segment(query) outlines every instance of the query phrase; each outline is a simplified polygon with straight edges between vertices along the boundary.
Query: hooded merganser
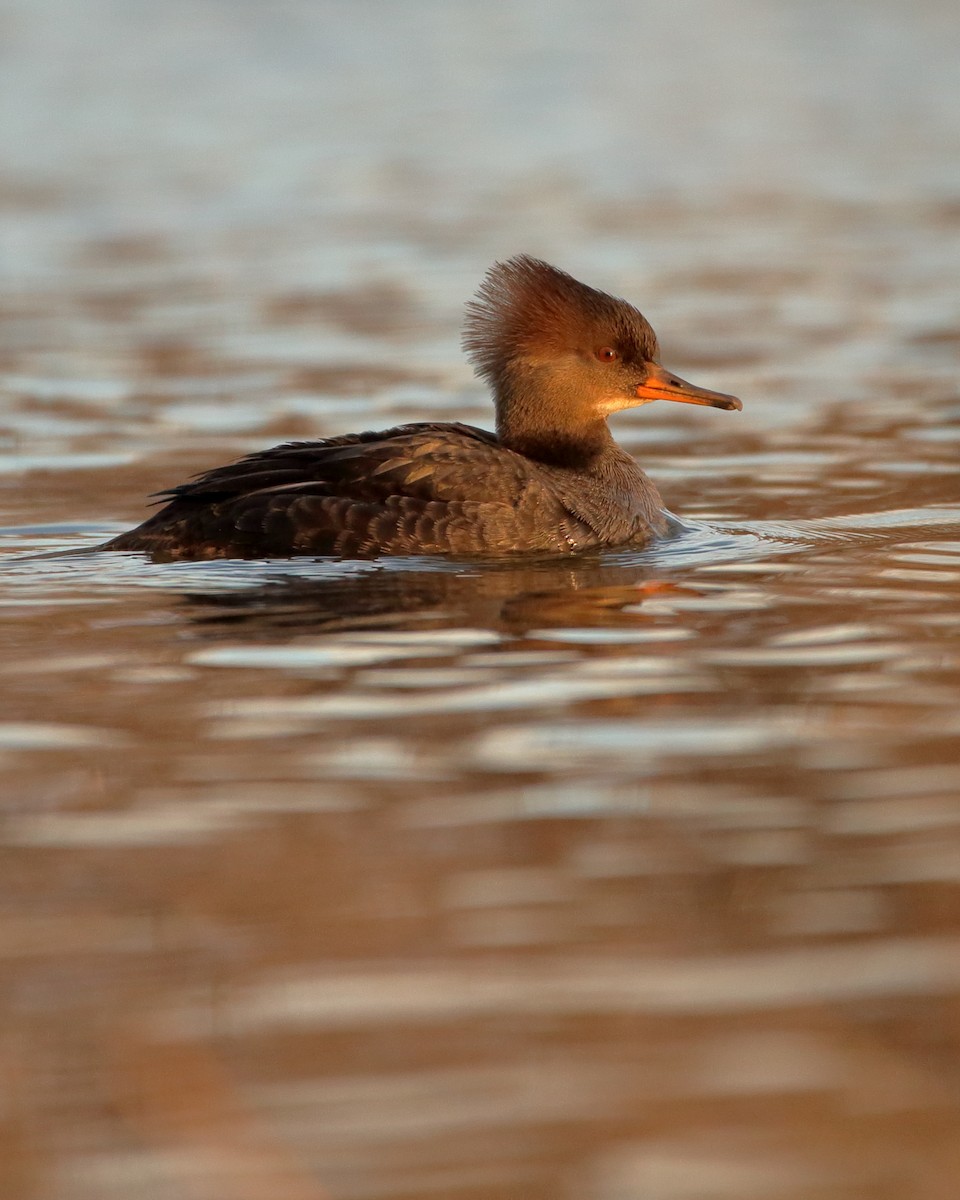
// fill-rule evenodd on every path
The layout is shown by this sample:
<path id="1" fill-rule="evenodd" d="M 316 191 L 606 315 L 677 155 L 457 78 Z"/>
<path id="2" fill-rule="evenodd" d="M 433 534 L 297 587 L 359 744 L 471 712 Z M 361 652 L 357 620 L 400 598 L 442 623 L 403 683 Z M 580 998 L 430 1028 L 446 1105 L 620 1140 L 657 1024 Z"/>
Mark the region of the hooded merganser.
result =
<path id="1" fill-rule="evenodd" d="M 639 311 L 625 301 L 589 287 L 543 261 L 523 255 L 492 266 L 467 311 L 462 345 L 479 375 L 491 385 L 496 411 L 496 434 L 459 423 L 411 423 L 391 429 L 281 445 L 212 470 L 160 494 L 168 502 L 140 526 L 106 543 L 102 549 L 146 551 L 158 560 L 311 556 L 369 557 L 379 555 L 546 553 L 553 554 L 644 544 L 669 526 L 657 489 L 634 460 L 612 438 L 606 420 L 611 413 L 661 399 L 740 410 L 738 398 L 690 385 L 661 366 L 655 332 Z"/>

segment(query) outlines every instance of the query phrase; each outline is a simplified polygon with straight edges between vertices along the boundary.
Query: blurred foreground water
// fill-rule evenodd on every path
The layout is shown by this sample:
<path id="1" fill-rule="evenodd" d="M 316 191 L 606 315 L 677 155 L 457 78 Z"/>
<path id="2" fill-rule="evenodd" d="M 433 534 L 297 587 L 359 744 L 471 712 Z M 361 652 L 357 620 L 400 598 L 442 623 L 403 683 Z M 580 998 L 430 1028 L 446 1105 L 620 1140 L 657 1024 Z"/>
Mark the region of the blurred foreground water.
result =
<path id="1" fill-rule="evenodd" d="M 388 1200 L 953 1200 L 960 1171 L 960 119 L 954 4 L 557 5 L 552 21 L 534 4 L 143 3 L 20 2 L 0 14 L 3 282 L 0 319 L 0 1196 L 60 1200 Z M 211 563 L 160 566 L 86 549 L 143 517 L 146 493 L 261 445 L 425 418 L 489 423 L 493 414 L 456 348 L 461 307 L 491 260 L 525 249 L 636 301 L 657 328 L 670 367 L 745 399 L 741 415 L 653 405 L 614 422 L 687 526 L 681 537 L 646 551 L 564 562 Z"/>

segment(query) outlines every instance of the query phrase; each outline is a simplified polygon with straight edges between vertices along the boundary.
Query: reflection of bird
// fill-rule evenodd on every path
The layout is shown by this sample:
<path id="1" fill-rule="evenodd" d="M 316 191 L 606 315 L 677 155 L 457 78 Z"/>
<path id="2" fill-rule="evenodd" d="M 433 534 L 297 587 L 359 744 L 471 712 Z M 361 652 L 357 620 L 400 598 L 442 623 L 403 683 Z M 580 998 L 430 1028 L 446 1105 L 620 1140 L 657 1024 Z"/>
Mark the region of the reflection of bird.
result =
<path id="1" fill-rule="evenodd" d="M 480 375 L 492 386 L 496 410 L 497 435 L 458 423 L 414 423 L 388 430 L 278 446 L 210 471 L 163 494 L 168 503 L 141 526 L 105 544 L 110 550 L 144 550 L 161 559 L 314 555 L 566 553 L 609 546 L 639 545 L 667 529 L 659 494 L 637 463 L 614 442 L 606 423 L 611 412 L 663 399 L 739 410 L 739 399 L 686 384 L 658 364 L 658 340 L 645 318 L 628 303 L 591 288 L 542 261 L 522 256 L 492 267 L 467 313 L 463 344 Z"/>
<path id="2" fill-rule="evenodd" d="M 650 567 L 634 555 L 623 555 L 623 563 L 589 555 L 531 559 L 520 556 L 476 566 L 459 562 L 440 569 L 412 559 L 409 566 L 320 575 L 276 576 L 256 587 L 184 595 L 184 610 L 207 637 L 234 636 L 238 630 L 269 640 L 276 635 L 285 641 L 292 635 L 349 632 L 454 629 L 479 629 L 515 635 L 561 627 L 634 629 L 650 627 L 651 618 L 644 607 L 646 600 L 701 594 L 686 587 L 649 577 Z"/>

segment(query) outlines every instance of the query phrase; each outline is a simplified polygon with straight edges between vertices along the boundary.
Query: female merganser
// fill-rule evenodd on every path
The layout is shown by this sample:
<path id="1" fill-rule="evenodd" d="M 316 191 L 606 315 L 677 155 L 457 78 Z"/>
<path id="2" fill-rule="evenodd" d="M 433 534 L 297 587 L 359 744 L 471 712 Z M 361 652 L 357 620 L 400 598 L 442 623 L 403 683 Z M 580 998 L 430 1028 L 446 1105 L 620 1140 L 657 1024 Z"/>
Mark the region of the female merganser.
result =
<path id="1" fill-rule="evenodd" d="M 738 398 L 691 385 L 660 366 L 657 336 L 642 314 L 627 302 L 591 288 L 543 261 L 522 255 L 492 266 L 467 311 L 462 345 L 479 375 L 491 385 L 496 411 L 496 434 L 459 423 L 412 423 L 386 430 L 280 445 L 210 471 L 160 494 L 168 502 L 144 523 L 106 543 L 102 549 L 145 551 L 157 560 L 286 557 L 298 555 L 357 557 L 434 554 L 497 555 L 515 552 L 561 554 L 646 543 L 669 527 L 658 491 L 633 458 L 615 443 L 606 424 L 609 414 L 662 399 L 739 411 Z"/>

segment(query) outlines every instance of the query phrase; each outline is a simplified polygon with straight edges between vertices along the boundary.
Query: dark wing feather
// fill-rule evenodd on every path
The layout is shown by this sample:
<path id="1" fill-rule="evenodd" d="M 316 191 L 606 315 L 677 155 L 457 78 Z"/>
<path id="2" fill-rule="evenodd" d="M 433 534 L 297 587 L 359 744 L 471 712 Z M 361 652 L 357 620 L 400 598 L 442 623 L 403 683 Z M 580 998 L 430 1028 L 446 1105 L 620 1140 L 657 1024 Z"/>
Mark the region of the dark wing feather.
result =
<path id="1" fill-rule="evenodd" d="M 596 533 L 570 510 L 548 484 L 542 468 L 500 446 L 495 435 L 466 425 L 420 423 L 322 441 L 281 445 L 205 473 L 162 494 L 167 504 L 138 528 L 108 543 L 109 549 L 141 549 L 163 558 L 258 557 L 315 554 L 357 555 L 435 553 L 501 553 L 515 550 L 565 552 L 597 544 Z"/>

